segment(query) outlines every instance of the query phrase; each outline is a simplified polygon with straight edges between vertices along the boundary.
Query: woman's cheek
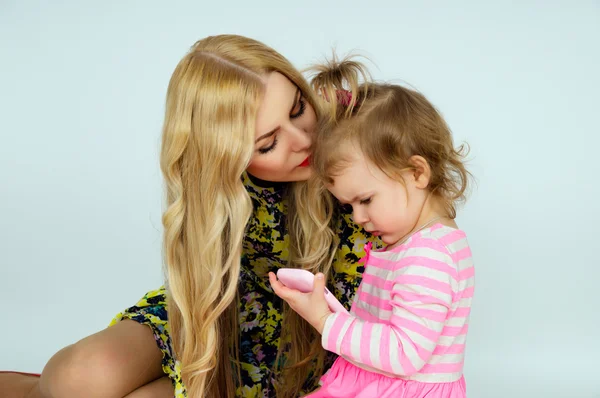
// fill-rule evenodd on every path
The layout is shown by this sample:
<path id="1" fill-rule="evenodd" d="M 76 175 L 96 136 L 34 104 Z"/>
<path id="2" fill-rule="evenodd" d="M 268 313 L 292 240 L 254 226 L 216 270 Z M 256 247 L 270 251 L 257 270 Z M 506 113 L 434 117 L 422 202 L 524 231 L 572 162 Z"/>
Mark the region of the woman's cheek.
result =
<path id="1" fill-rule="evenodd" d="M 257 155 L 257 158 L 251 161 L 247 171 L 259 178 L 266 179 L 270 176 L 278 175 L 282 170 L 284 166 L 284 161 L 283 157 L 279 156 L 272 156 L 267 159 L 265 155 Z"/>

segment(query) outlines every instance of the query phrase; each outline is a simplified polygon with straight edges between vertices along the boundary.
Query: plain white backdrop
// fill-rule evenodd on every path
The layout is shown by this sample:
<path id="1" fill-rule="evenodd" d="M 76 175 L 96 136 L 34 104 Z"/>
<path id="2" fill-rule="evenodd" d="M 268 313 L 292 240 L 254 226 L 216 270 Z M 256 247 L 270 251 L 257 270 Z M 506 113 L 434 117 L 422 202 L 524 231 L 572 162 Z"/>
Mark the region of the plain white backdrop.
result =
<path id="1" fill-rule="evenodd" d="M 341 54 L 355 48 L 370 57 L 378 67 L 371 70 L 376 79 L 407 83 L 421 91 L 441 110 L 453 130 L 457 143 L 467 141 L 472 147 L 470 167 L 478 183 L 457 221 L 469 235 L 477 266 L 477 282 L 465 371 L 470 398 L 527 397 L 600 398 L 600 320 L 598 234 L 600 222 L 598 149 L 600 144 L 600 3 L 596 1 L 452 2 L 360 1 L 190 1 L 166 2 L 142 0 L 87 2 L 67 0 L 53 2 L 0 0 L 0 276 L 2 303 L 0 318 L 0 369 L 39 372 L 55 351 L 107 326 L 113 315 L 162 283 L 161 231 L 162 181 L 157 161 L 166 85 L 177 62 L 197 39 L 220 33 L 243 34 L 266 42 L 301 68 L 321 59 L 335 46 Z"/>

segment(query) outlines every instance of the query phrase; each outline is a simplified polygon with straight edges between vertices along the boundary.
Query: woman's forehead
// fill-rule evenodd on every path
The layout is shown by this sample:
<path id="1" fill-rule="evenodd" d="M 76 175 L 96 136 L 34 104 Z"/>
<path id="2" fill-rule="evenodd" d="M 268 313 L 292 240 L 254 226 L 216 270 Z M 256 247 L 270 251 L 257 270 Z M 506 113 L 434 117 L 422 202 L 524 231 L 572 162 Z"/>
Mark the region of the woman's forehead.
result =
<path id="1" fill-rule="evenodd" d="M 278 72 L 271 72 L 265 76 L 265 87 L 263 96 L 257 113 L 256 130 L 257 137 L 267 133 L 278 127 L 282 119 L 288 117 L 296 97 L 297 87 L 285 76 Z"/>

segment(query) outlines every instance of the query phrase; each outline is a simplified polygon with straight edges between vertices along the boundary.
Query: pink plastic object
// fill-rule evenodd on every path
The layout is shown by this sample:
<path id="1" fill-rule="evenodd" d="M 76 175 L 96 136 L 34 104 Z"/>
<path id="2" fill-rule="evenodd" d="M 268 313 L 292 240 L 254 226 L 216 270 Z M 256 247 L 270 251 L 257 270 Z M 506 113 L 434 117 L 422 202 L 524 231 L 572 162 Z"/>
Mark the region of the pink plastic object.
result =
<path id="1" fill-rule="evenodd" d="M 309 271 L 301 269 L 283 268 L 278 270 L 277 274 L 277 278 L 287 287 L 298 290 L 304 293 L 308 293 L 313 290 L 314 282 L 314 275 Z M 329 290 L 325 287 L 325 298 L 329 307 L 332 312 L 338 312 L 349 313 Z"/>

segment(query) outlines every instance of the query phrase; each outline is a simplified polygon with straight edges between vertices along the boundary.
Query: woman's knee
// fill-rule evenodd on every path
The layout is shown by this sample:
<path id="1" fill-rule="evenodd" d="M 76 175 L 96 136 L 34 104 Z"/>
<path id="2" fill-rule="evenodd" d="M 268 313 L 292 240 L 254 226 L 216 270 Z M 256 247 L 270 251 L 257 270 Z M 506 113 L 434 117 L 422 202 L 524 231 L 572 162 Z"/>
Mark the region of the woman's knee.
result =
<path id="1" fill-rule="evenodd" d="M 53 356 L 43 370 L 40 380 L 40 390 L 44 396 L 56 398 L 79 396 L 100 396 L 111 384 L 110 375 L 119 364 L 118 358 L 110 347 L 99 344 L 95 341 L 89 341 L 85 339 L 77 343 L 64 348 Z"/>
<path id="2" fill-rule="evenodd" d="M 137 324 L 129 323 L 111 328 L 86 338 L 72 345 L 65 348 L 54 355 L 45 367 L 40 380 L 40 390 L 45 396 L 55 398 L 80 396 L 91 397 L 122 397 L 157 378 L 162 376 L 161 361 L 161 355 L 155 344 L 150 328 Z"/>

